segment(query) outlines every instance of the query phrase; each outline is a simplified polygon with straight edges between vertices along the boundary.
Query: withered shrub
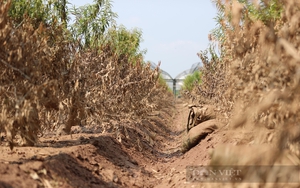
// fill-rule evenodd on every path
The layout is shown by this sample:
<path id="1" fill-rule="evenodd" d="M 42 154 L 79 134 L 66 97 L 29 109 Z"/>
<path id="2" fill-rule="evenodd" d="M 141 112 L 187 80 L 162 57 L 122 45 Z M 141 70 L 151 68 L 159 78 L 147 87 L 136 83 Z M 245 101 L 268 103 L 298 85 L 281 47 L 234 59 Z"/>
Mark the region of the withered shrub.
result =
<path id="1" fill-rule="evenodd" d="M 167 101 L 172 101 L 167 94 L 167 88 L 158 83 L 159 73 L 159 66 L 154 70 L 150 70 L 150 64 L 144 64 L 142 59 L 134 62 L 134 64 L 128 61 L 128 57 L 115 55 L 109 45 L 101 46 L 101 52 L 93 51 L 87 51 L 77 54 L 76 63 L 78 66 L 78 93 L 72 97 L 71 103 L 74 104 L 72 112 L 74 113 L 65 126 L 67 133 L 76 122 L 72 122 L 79 116 L 83 116 L 78 119 L 84 120 L 83 124 L 90 124 L 95 123 L 99 124 L 103 121 L 127 119 L 128 120 L 145 118 L 150 113 L 154 110 L 156 110 L 168 104 Z"/>
<path id="2" fill-rule="evenodd" d="M 201 60 L 203 65 L 200 69 L 201 75 L 201 83 L 196 85 L 192 91 L 183 90 L 182 94 L 185 99 L 189 99 L 192 103 L 196 103 L 202 105 L 213 105 L 218 116 L 217 115 L 218 120 L 223 121 L 228 121 L 228 115 L 229 113 L 227 105 L 229 101 L 227 99 L 224 94 L 227 91 L 228 85 L 226 78 L 227 74 L 227 68 L 225 64 L 217 55 L 215 51 L 215 44 L 212 44 L 206 51 L 202 51 L 197 54 Z"/>
<path id="3" fill-rule="evenodd" d="M 29 20 L 25 19 L 23 23 L 15 27 L 12 23 L 7 15 L 10 4 L 1 3 L 0 12 L 0 71 L 1 76 L 0 93 L 1 109 L 0 128 L 6 130 L 7 138 L 11 145 L 16 134 L 19 133 L 25 144 L 32 145 L 37 139 L 37 135 L 41 129 L 41 116 L 45 116 L 48 112 L 59 109 L 59 102 L 64 98 L 62 90 L 64 83 L 67 79 L 67 73 L 70 68 L 70 46 L 65 41 L 61 40 L 57 36 L 57 44 L 50 46 L 48 38 L 53 31 L 49 31 L 42 24 L 38 29 L 34 29 Z M 60 36 L 62 31 L 58 31 L 52 35 Z"/>
<path id="4" fill-rule="evenodd" d="M 285 164 L 283 158 L 287 157 L 290 165 L 299 165 L 300 153 L 300 89 L 300 2 L 296 0 L 280 0 L 276 1 L 282 10 L 279 19 L 260 20 L 255 18 L 247 8 L 249 7 L 241 1 L 231 0 L 233 1 L 216 1 L 224 7 L 224 18 L 221 23 L 224 36 L 220 42 L 222 51 L 220 58 L 206 61 L 205 55 L 200 55 L 204 64 L 202 77 L 203 81 L 196 94 L 199 103 L 214 104 L 220 111 L 223 118 L 228 124 L 227 128 L 236 128 L 241 127 L 244 132 L 249 131 L 253 139 L 245 145 L 245 150 L 236 150 L 233 146 L 226 149 L 227 154 L 222 149 L 214 151 L 212 165 L 262 165 Z M 254 156 L 264 150 L 262 144 L 268 144 L 267 150 L 263 152 L 265 156 Z M 271 6 L 270 1 L 262 1 L 266 6 Z M 260 6 L 253 4 L 252 8 L 257 7 L 259 13 Z M 243 156 L 247 149 L 251 155 Z M 250 145 L 258 146 L 251 149 Z M 254 2 L 242 1 L 250 4 Z M 238 184 L 229 186 L 238 187 Z M 220 157 L 214 159 L 214 155 Z"/>
<path id="5" fill-rule="evenodd" d="M 101 122 L 110 119 L 118 120 L 125 119 L 131 120 L 143 118 L 152 111 L 158 109 L 167 101 L 166 88 L 158 83 L 159 69 L 151 70 L 149 65 L 144 64 L 142 59 L 130 63 L 126 55 L 118 55 L 112 49 L 109 43 L 96 48 L 80 50 L 80 45 L 69 40 L 69 34 L 63 26 L 41 25 L 36 29 L 31 25 L 32 21 L 26 18 L 19 24 L 14 24 L 8 15 L 9 1 L 0 3 L 0 88 L 0 130 L 6 132 L 6 138 L 12 148 L 19 136 L 22 145 L 33 145 L 37 142 L 38 136 L 46 131 L 55 131 L 59 126 L 62 133 L 70 133 L 71 127 L 75 125 L 93 124 L 101 127 Z"/>
<path id="6" fill-rule="evenodd" d="M 274 164 L 276 160 L 283 156 L 286 151 L 291 155 L 300 157 L 300 127 L 299 123 L 300 111 L 300 95 L 299 91 L 300 85 L 300 2 L 295 0 L 285 1 L 286 0 L 277 1 L 276 13 L 281 12 L 279 17 L 275 19 L 269 19 L 270 15 L 261 19 L 252 15 L 248 9 L 250 3 L 252 10 L 255 6 L 258 13 L 261 8 L 259 5 L 246 1 L 244 4 L 239 1 L 231 0 L 233 1 L 215 1 L 224 8 L 224 18 L 221 22 L 223 37 L 218 39 L 220 43 L 221 53 L 219 58 L 215 57 L 213 52 L 210 60 L 206 53 L 198 53 L 203 62 L 202 77 L 203 82 L 197 88 L 192 95 L 201 104 L 211 104 L 215 105 L 220 117 L 226 122 L 229 128 L 233 128 L 242 127 L 243 129 L 252 131 L 255 136 L 250 144 L 269 144 L 277 148 L 267 153 L 273 156 L 271 161 L 266 162 L 267 158 L 261 159 L 263 163 Z M 236 156 L 226 156 L 223 154 L 224 158 L 220 158 L 219 164 L 227 165 L 225 159 L 234 158 Z M 263 1 L 265 10 L 272 4 L 268 1 Z"/>
<path id="7" fill-rule="evenodd" d="M 203 104 L 207 104 L 214 105 L 217 113 L 219 114 L 218 119 L 221 120 L 225 118 L 223 117 L 228 117 L 227 111 L 229 110 L 225 107 L 228 102 L 224 95 L 228 86 L 226 79 L 226 72 L 227 68 L 223 62 L 218 58 L 214 51 L 213 45 L 208 49 L 210 50 L 198 53 L 198 55 L 203 63 L 203 67 L 200 70 L 202 74 L 202 83 L 194 89 L 193 93 L 198 103 Z M 207 57 L 210 52 L 211 58 Z"/>
<path id="8" fill-rule="evenodd" d="M 278 1 L 282 6 L 282 15 L 281 19 L 264 22 L 257 20 L 252 20 L 242 4 L 235 1 L 230 5 L 226 4 L 226 12 L 232 12 L 232 20 L 228 21 L 233 28 L 225 30 L 226 41 L 224 43 L 224 47 L 226 55 L 223 61 L 228 68 L 228 75 L 226 80 L 229 85 L 226 95 L 227 101 L 227 108 L 232 112 L 229 121 L 231 127 L 247 126 L 259 130 L 264 127 L 262 130 L 275 130 L 277 136 L 268 142 L 276 143 L 281 150 L 288 148 L 300 157 L 300 127 L 299 122 L 300 112 L 300 108 L 299 104 L 300 96 L 299 90 L 300 86 L 300 54 L 300 5 L 299 1 L 283 1 Z M 267 142 L 263 136 L 263 140 L 257 141 L 260 143 Z M 242 25 L 240 22 L 242 17 L 245 17 Z M 233 102 L 234 106 L 230 107 Z"/>
<path id="9" fill-rule="evenodd" d="M 297 1 L 286 1 L 282 0 L 277 2 L 282 4 L 282 14 L 281 18 L 267 21 L 262 21 L 258 19 L 254 19 L 250 14 L 245 6 L 237 1 L 223 2 L 225 16 L 223 22 L 224 39 L 221 47 L 222 51 L 220 59 L 213 56 L 209 59 L 206 53 L 198 53 L 203 62 L 202 77 L 203 82 L 198 87 L 194 94 L 200 104 L 215 104 L 231 127 L 245 126 L 248 124 L 257 127 L 280 130 L 281 135 L 281 141 L 285 140 L 285 144 L 280 144 L 280 147 L 286 148 L 289 142 L 298 142 L 295 147 L 299 147 L 300 134 L 299 119 L 300 108 L 299 104 L 300 96 L 299 89 L 300 69 L 300 34 L 300 3 Z M 293 135 L 289 133 L 292 131 Z"/>

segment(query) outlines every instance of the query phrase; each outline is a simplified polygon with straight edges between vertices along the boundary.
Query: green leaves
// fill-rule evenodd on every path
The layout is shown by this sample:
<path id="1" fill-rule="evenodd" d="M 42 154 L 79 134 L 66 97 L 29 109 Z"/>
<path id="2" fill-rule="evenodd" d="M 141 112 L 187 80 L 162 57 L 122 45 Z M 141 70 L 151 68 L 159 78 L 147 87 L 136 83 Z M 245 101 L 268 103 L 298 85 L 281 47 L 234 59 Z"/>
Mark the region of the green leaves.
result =
<path id="1" fill-rule="evenodd" d="M 80 41 L 81 45 L 85 48 L 93 47 L 91 48 L 99 47 L 101 43 L 103 36 L 106 31 L 114 22 L 114 20 L 118 15 L 112 11 L 112 6 L 110 0 L 95 0 L 94 4 L 78 7 L 73 6 L 71 10 L 68 9 L 69 2 L 66 0 L 48 0 L 50 1 L 42 0 L 12 0 L 9 15 L 14 21 L 16 25 L 18 25 L 23 22 L 24 16 L 30 18 L 36 28 L 42 23 L 47 26 L 56 27 L 62 25 L 71 32 L 72 37 L 74 41 Z M 71 16 L 75 20 L 70 24 L 71 18 Z"/>
<path id="2" fill-rule="evenodd" d="M 70 19 L 69 17 L 69 13 L 67 7 L 68 1 L 66 0 L 51 0 L 47 1 L 43 0 L 12 0 L 11 3 L 10 11 L 9 12 L 9 16 L 14 20 L 15 24 L 19 24 L 23 21 L 24 17 L 24 16 L 31 19 L 32 23 L 34 24 L 36 28 L 38 27 L 41 22 L 45 25 L 52 25 L 53 23 L 57 23 L 57 22 L 66 24 Z"/>
<path id="3" fill-rule="evenodd" d="M 267 25 L 271 22 L 275 22 L 281 18 L 281 14 L 283 9 L 283 5 L 281 0 L 258 1 L 260 2 L 257 6 L 253 1 L 245 0 L 238 0 L 243 6 L 242 14 L 240 22 L 241 25 L 245 23 L 246 20 L 251 21 L 259 20 L 263 22 L 263 23 Z M 211 0 L 216 6 L 218 12 L 216 17 L 214 18 L 216 22 L 216 28 L 211 31 L 213 38 L 222 44 L 225 42 L 225 32 L 229 29 L 233 29 L 231 23 L 232 18 L 231 11 L 226 10 L 226 6 L 228 6 L 227 9 L 232 6 L 234 0 L 224 2 L 220 0 Z"/>
<path id="4" fill-rule="evenodd" d="M 195 85 L 197 85 L 201 83 L 201 72 L 199 71 L 195 71 L 194 73 L 189 75 L 184 79 L 183 84 L 183 89 L 185 90 L 192 91 L 192 89 L 193 89 Z"/>
<path id="5" fill-rule="evenodd" d="M 271 21 L 274 22 L 280 19 L 283 8 L 283 6 L 280 0 L 271 0 L 268 2 L 261 1 L 259 5 L 259 7 L 257 7 L 252 3 L 246 3 L 248 11 L 250 15 L 248 16 L 253 20 L 260 20 L 264 22 L 266 24 Z"/>
<path id="6" fill-rule="evenodd" d="M 75 21 L 70 27 L 72 34 L 74 39 L 79 39 L 82 44 L 84 48 L 90 47 L 94 48 L 100 46 L 103 36 L 108 27 L 112 24 L 117 16 L 118 15 L 111 10 L 112 6 L 110 0 L 95 0 L 94 3 L 95 4 L 82 6 L 77 8 L 75 7 L 70 11 L 75 17 Z"/>
<path id="7" fill-rule="evenodd" d="M 23 22 L 24 18 L 29 18 L 36 29 L 42 23 L 50 32 L 54 31 L 60 27 L 64 28 L 64 34 L 60 38 L 64 38 L 64 40 L 71 42 L 79 43 L 81 50 L 91 49 L 98 50 L 104 45 L 109 45 L 117 56 L 125 56 L 134 63 L 138 59 L 142 59 L 145 52 L 140 50 L 140 44 L 142 40 L 142 32 L 138 29 L 127 30 L 124 26 L 116 26 L 115 21 L 117 14 L 112 11 L 112 5 L 110 0 L 94 0 L 94 4 L 89 4 L 84 6 L 68 8 L 70 4 L 67 0 L 12 0 L 11 4 L 9 16 L 13 19 L 16 25 L 18 25 Z M 59 36 L 50 35 L 49 42 L 54 45 Z"/>
<path id="8" fill-rule="evenodd" d="M 20 0 L 16 1 L 11 1 L 11 7 L 9 12 L 9 16 L 14 19 L 14 20 L 17 24 L 22 22 L 24 15 L 28 16 L 30 18 L 36 22 L 42 22 L 46 23 L 51 18 L 50 13 L 50 7 L 43 3 L 43 0 Z"/>
<path id="9" fill-rule="evenodd" d="M 142 40 L 142 33 L 140 29 L 135 28 L 131 30 L 126 29 L 123 25 L 119 26 L 119 27 L 115 26 L 111 27 L 108 31 L 104 36 L 103 39 L 103 43 L 105 44 L 109 44 L 118 56 L 126 56 L 129 58 L 129 62 L 133 62 L 133 63 L 137 60 L 141 58 L 143 58 L 143 54 L 147 51 L 144 50 L 140 51 L 140 44 Z"/>

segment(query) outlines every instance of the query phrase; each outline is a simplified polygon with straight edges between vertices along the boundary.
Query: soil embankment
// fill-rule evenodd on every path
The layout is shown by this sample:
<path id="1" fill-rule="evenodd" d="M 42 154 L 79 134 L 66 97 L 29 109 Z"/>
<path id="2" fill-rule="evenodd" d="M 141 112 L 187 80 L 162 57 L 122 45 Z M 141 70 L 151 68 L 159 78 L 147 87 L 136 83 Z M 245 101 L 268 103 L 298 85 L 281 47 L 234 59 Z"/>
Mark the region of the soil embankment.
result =
<path id="1" fill-rule="evenodd" d="M 155 171 L 160 171 L 160 164 L 166 162 L 176 155 L 180 155 L 179 148 L 176 151 L 177 144 L 179 133 L 173 131 L 168 126 L 174 117 L 179 115 L 175 108 L 163 110 L 151 116 L 148 120 L 144 120 L 140 122 L 117 122 L 111 121 L 100 128 L 94 127 L 72 127 L 72 135 L 57 136 L 53 134 L 45 135 L 35 147 L 16 147 L 10 151 L 4 136 L 2 137 L 0 163 L 0 187 L 89 187 L 152 187 L 158 184 Z"/>
<path id="2" fill-rule="evenodd" d="M 184 154 L 181 153 L 183 139 L 186 135 L 186 123 L 188 115 L 188 109 L 187 105 L 179 102 L 173 108 L 165 109 L 152 115 L 149 119 L 134 123 L 125 121 L 120 123 L 112 122 L 108 124 L 106 129 L 97 130 L 96 128 L 88 127 L 72 127 L 73 134 L 56 137 L 55 135 L 46 135 L 40 139 L 40 143 L 35 147 L 16 147 L 11 151 L 3 141 L 0 150 L 1 154 L 0 159 L 0 187 L 115 187 L 192 187 L 200 184 L 194 184 L 186 181 L 186 166 L 191 165 L 207 165 L 210 160 L 209 151 L 220 143 L 234 143 L 235 138 L 228 139 L 227 134 L 221 129 L 216 131 L 209 135 L 196 146 Z"/>

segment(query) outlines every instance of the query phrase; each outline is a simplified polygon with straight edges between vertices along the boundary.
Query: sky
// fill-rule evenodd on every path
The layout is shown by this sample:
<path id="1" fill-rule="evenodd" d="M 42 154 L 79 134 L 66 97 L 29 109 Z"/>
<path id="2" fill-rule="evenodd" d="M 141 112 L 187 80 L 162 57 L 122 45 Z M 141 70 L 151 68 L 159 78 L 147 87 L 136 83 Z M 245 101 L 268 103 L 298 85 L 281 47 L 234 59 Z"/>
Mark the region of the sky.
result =
<path id="1" fill-rule="evenodd" d="M 123 25 L 128 29 L 139 28 L 142 32 L 143 41 L 141 44 L 141 50 L 146 49 L 147 51 L 144 57 L 144 61 L 150 61 L 156 63 L 161 62 L 160 68 L 169 73 L 174 78 L 183 71 L 190 69 L 194 63 L 201 62 L 197 54 L 201 50 L 205 50 L 209 44 L 208 35 L 213 28 L 217 25 L 213 18 L 216 16 L 216 8 L 211 2 L 211 0 L 190 0 L 184 1 L 180 0 L 114 0 L 112 3 L 114 12 L 118 14 L 116 21 L 118 25 Z M 69 0 L 70 3 L 76 6 L 80 6 L 93 3 L 93 0 Z"/>

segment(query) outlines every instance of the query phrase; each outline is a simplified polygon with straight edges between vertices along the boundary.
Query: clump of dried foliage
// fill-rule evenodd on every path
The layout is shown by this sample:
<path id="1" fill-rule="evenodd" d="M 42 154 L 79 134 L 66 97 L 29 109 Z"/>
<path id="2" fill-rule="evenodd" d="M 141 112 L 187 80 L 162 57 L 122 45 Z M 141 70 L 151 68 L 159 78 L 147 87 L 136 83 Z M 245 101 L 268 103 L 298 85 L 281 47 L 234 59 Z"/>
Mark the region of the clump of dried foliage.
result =
<path id="1" fill-rule="evenodd" d="M 0 99 L 0 131 L 4 131 L 11 148 L 15 143 L 17 137 L 23 145 L 32 145 L 36 143 L 39 135 L 46 131 L 54 131 L 60 126 L 59 130 L 69 134 L 71 127 L 75 125 L 93 123 L 97 126 L 101 126 L 101 122 L 110 119 L 118 120 L 123 119 L 139 119 L 144 117 L 152 111 L 158 109 L 163 104 L 167 97 L 166 88 L 159 84 L 158 80 L 159 74 L 159 66 L 154 70 L 144 63 L 142 57 L 130 63 L 130 56 L 116 53 L 109 42 L 97 47 L 81 50 L 80 45 L 69 39 L 70 35 L 62 23 L 61 26 L 54 22 L 49 25 L 40 24 L 36 29 L 36 23 L 25 16 L 21 24 L 16 24 L 8 15 L 10 1 L 0 3 Z"/>
<path id="2" fill-rule="evenodd" d="M 227 106 L 230 102 L 227 97 L 223 94 L 226 93 L 228 87 L 228 83 L 226 79 L 227 73 L 227 67 L 225 63 L 219 58 L 215 52 L 215 44 L 212 44 L 206 51 L 202 51 L 197 54 L 201 60 L 203 65 L 200 69 L 201 75 L 201 84 L 194 83 L 195 85 L 191 91 L 185 90 L 182 92 L 184 99 L 189 99 L 193 103 L 197 103 L 201 105 L 211 105 L 215 106 L 215 110 L 218 115 L 217 118 L 221 121 L 228 121 L 229 111 Z"/>
<path id="3" fill-rule="evenodd" d="M 225 30 L 226 41 L 224 42 L 223 47 L 226 51 L 225 58 L 222 59 L 228 70 L 226 82 L 229 86 L 226 95 L 228 102 L 227 107 L 231 111 L 230 126 L 235 127 L 253 125 L 257 128 L 265 127 L 267 129 L 274 129 L 278 131 L 278 147 L 282 149 L 290 148 L 293 151 L 300 157 L 300 127 L 299 123 L 300 108 L 299 104 L 300 96 L 299 90 L 300 78 L 300 52 L 300 39 L 299 35 L 300 29 L 300 11 L 299 13 L 300 3 L 297 1 L 278 1 L 282 7 L 281 19 L 270 20 L 267 22 L 246 17 L 249 16 L 241 3 L 234 1 L 226 6 L 226 11 L 232 13 L 230 23 L 232 27 Z M 242 16 L 245 16 L 243 23 L 240 23 Z M 235 103 L 232 108 L 230 102 Z"/>
<path id="4" fill-rule="evenodd" d="M 83 124 L 99 123 L 112 119 L 116 120 L 127 119 L 137 119 L 144 118 L 154 110 L 156 110 L 163 105 L 162 101 L 171 101 L 166 99 L 166 88 L 159 84 L 158 85 L 159 71 L 159 66 L 154 70 L 150 70 L 150 64 L 145 65 L 142 61 L 142 59 L 135 61 L 135 64 L 128 62 L 128 57 L 115 55 L 109 44 L 104 46 L 102 46 L 101 53 L 91 51 L 78 54 L 80 56 L 78 64 L 78 94 L 75 94 L 73 98 L 70 102 L 74 105 L 74 109 L 69 112 L 73 115 L 72 121 L 76 119 L 77 116 L 82 116 L 79 120 L 85 120 Z M 80 122 L 68 122 L 66 126 L 68 132 L 71 126 Z M 92 115 L 93 119 L 88 117 Z"/>
<path id="5" fill-rule="evenodd" d="M 25 143 L 31 145 L 36 141 L 42 122 L 41 116 L 46 116 L 48 112 L 59 109 L 59 103 L 64 94 L 60 88 L 64 88 L 64 82 L 68 79 L 66 75 L 70 65 L 70 46 L 62 40 L 57 39 L 57 45 L 50 45 L 47 36 L 55 35 L 60 36 L 63 30 L 51 31 L 41 25 L 38 29 L 34 29 L 28 20 L 17 26 L 13 25 L 8 16 L 9 3 L 5 4 L 1 3 L 0 12 L 1 16 L 0 23 L 0 66 L 1 82 L 0 87 L 1 109 L 0 128 L 6 130 L 8 141 L 12 144 L 16 133 L 20 133 L 20 136 L 24 139 Z"/>
<path id="6" fill-rule="evenodd" d="M 271 156 L 267 162 L 263 159 L 256 161 L 258 166 L 263 161 L 270 165 L 274 164 L 281 157 L 288 151 L 288 155 L 298 156 L 298 160 L 293 160 L 293 165 L 299 165 L 300 151 L 300 104 L 299 106 L 300 95 L 300 1 L 294 0 L 260 1 L 260 4 L 250 1 L 215 1 L 222 9 L 224 18 L 220 21 L 222 32 L 221 37 L 217 39 L 220 45 L 221 53 L 220 58 L 215 58 L 213 54 L 211 59 L 205 58 L 208 56 L 203 53 L 199 54 L 203 62 L 202 78 L 203 82 L 198 87 L 193 95 L 198 99 L 199 103 L 206 103 L 215 105 L 223 119 L 227 122 L 230 128 L 234 128 L 241 127 L 245 130 L 250 130 L 255 136 L 251 144 L 269 144 L 274 150 L 270 149 L 269 153 Z M 251 10 L 255 9 L 257 13 L 263 10 L 271 10 L 274 6 L 274 2 L 276 6 L 275 16 L 272 19 L 269 11 L 267 17 L 263 17 L 264 15 L 255 16 Z M 219 158 L 218 164 L 227 165 L 225 158 Z M 233 159 L 238 156 L 229 156 Z M 251 156 L 242 156 L 246 158 Z"/>
<path id="7" fill-rule="evenodd" d="M 222 112 L 227 117 L 228 117 L 226 108 L 223 108 L 228 102 L 224 95 L 228 86 L 226 79 L 226 67 L 224 63 L 218 58 L 214 51 L 214 47 L 212 44 L 207 51 L 202 52 L 198 53 L 198 55 L 203 63 L 203 67 L 200 70 L 202 74 L 202 83 L 194 90 L 193 94 L 197 100 L 198 103 L 203 104 L 209 104 L 220 107 L 216 109 L 220 115 Z M 208 52 L 211 56 L 211 58 L 208 57 Z"/>

